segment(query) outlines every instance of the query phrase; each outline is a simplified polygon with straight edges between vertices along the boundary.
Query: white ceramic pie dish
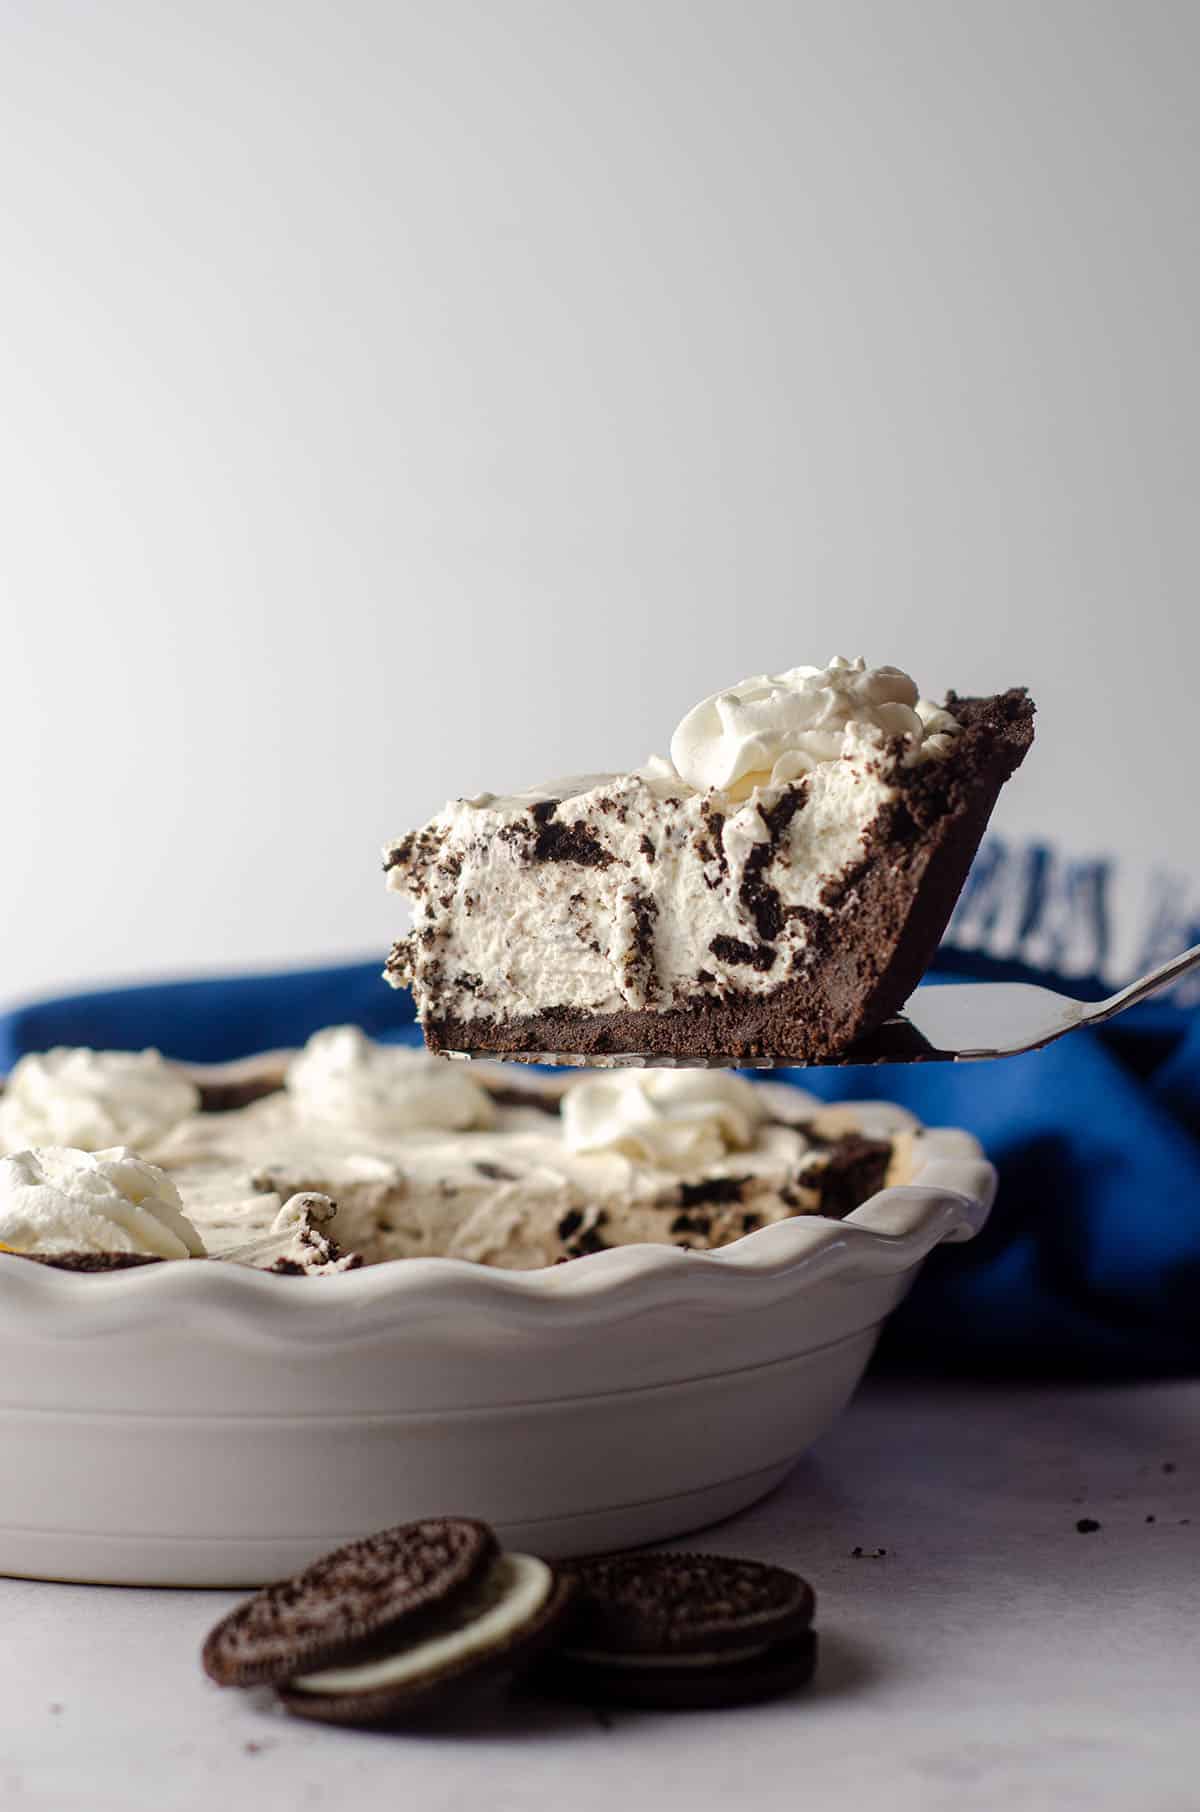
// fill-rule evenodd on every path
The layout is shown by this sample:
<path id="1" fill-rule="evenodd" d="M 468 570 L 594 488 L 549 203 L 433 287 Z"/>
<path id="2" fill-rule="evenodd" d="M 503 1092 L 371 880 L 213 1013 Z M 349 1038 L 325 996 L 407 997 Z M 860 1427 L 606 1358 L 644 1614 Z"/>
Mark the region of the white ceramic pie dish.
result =
<path id="1" fill-rule="evenodd" d="M 913 1184 L 884 1190 L 841 1221 L 808 1215 L 765 1227 L 710 1255 L 657 1246 L 618 1247 L 537 1272 L 507 1272 L 440 1258 L 396 1261 L 327 1279 L 292 1279 L 199 1260 L 93 1275 L 72 1274 L 0 1253 L 0 1441 L 5 1458 L 0 1506 L 0 1572 L 112 1583 L 245 1586 L 281 1576 L 342 1539 L 422 1514 L 467 1513 L 493 1521 L 507 1544 L 553 1556 L 676 1536 L 739 1509 L 775 1486 L 851 1397 L 886 1318 L 938 1242 L 970 1238 L 986 1221 L 996 1179 L 966 1133 L 927 1134 L 928 1161 Z"/>

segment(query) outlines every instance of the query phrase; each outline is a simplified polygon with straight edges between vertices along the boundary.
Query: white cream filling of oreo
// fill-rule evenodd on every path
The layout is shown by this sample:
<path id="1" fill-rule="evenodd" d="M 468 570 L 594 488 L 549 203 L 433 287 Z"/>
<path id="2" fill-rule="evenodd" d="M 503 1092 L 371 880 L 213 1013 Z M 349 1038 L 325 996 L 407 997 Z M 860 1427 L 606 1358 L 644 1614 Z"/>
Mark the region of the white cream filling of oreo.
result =
<path id="1" fill-rule="evenodd" d="M 318 1694 L 355 1694 L 398 1686 L 439 1672 L 448 1665 L 493 1648 L 521 1629 L 547 1602 L 553 1587 L 553 1570 L 541 1559 L 521 1553 L 506 1553 L 494 1562 L 478 1586 L 451 1605 L 434 1632 L 398 1653 L 356 1666 L 333 1668 L 295 1678 L 289 1684 L 292 1689 Z"/>

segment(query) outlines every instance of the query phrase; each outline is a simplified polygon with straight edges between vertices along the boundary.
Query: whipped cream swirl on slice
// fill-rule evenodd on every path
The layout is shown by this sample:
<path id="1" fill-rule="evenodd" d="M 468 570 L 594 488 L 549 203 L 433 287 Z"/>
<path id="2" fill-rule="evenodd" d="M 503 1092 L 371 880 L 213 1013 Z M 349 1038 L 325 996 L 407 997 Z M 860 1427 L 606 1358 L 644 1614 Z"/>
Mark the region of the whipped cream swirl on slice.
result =
<path id="1" fill-rule="evenodd" d="M 0 1150 L 12 1151 L 41 1146 L 65 1146 L 92 1152 L 124 1145 L 137 1149 L 151 1147 L 200 1106 L 199 1090 L 155 1049 L 127 1052 L 60 1047 L 21 1058 L 14 1067 L 0 1099 Z"/>
<path id="2" fill-rule="evenodd" d="M 671 758 L 678 775 L 697 791 L 715 789 L 734 801 L 747 799 L 756 787 L 783 784 L 857 749 L 865 740 L 902 737 L 908 741 L 907 761 L 943 757 L 960 727 L 947 711 L 920 696 L 915 682 L 895 667 L 867 668 L 862 657 L 849 661 L 837 656 L 826 668 L 801 666 L 777 675 L 756 675 L 702 701 L 683 717 L 670 743 Z"/>
<path id="3" fill-rule="evenodd" d="M 421 1050 L 377 1044 L 355 1026 L 339 1026 L 318 1031 L 287 1067 L 286 1090 L 297 1108 L 320 1122 L 380 1133 L 431 1130 L 463 1131 L 490 1127 L 496 1120 L 491 1096 L 461 1066 Z"/>
<path id="4" fill-rule="evenodd" d="M 173 1181 L 163 1170 L 122 1147 L 96 1152 L 59 1147 L 46 1147 L 21 1151 L 0 1159 L 0 1245 L 18 1253 L 134 1253 L 175 1260 L 206 1255 L 197 1229 L 183 1212 L 180 1195 Z"/>
<path id="5" fill-rule="evenodd" d="M 580 1154 L 613 1152 L 663 1168 L 683 1172 L 723 1159 L 729 1152 L 749 1148 L 766 1113 L 753 1084 L 722 1071 L 626 1071 L 604 1073 L 570 1085 L 562 1101 L 562 1127 L 565 1146 Z"/>

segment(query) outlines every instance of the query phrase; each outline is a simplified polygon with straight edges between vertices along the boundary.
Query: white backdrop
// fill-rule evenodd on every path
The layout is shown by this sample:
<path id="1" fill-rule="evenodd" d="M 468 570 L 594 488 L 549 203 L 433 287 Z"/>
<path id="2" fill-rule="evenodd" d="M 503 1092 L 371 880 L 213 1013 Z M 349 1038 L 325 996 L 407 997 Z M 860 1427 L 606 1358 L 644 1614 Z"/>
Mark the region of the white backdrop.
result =
<path id="1" fill-rule="evenodd" d="M 750 671 L 859 652 L 908 666 L 926 690 L 1030 684 L 1042 706 L 1039 747 L 1002 805 L 1001 826 L 1195 864 L 1196 476 L 1200 447 L 1197 6 L 1152 0 L 827 0 L 492 0 L 488 3 L 0 0 L 0 573 L 4 856 L 0 999 L 97 978 L 382 952 L 398 919 L 378 874 L 378 846 L 455 793 L 643 759 L 697 697 Z"/>

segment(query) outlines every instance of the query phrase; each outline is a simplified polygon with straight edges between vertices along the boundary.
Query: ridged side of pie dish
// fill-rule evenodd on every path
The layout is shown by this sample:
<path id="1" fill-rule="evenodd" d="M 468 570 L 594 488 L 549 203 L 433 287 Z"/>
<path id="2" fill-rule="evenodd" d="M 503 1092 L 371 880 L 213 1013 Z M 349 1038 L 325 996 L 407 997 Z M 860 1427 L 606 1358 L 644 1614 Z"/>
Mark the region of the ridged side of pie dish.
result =
<path id="1" fill-rule="evenodd" d="M 0 1432 L 8 1458 L 0 1525 L 0 1571 L 33 1576 L 150 1584 L 248 1586 L 289 1572 L 329 1546 L 387 1523 L 469 1507 L 495 1524 L 505 1543 L 553 1555 L 666 1538 L 733 1512 L 775 1486 L 850 1398 L 888 1315 L 935 1244 L 973 1237 L 988 1217 L 995 1175 L 967 1133 L 928 1133 L 925 1165 L 912 1184 L 884 1190 L 840 1221 L 811 1214 L 765 1227 L 711 1254 L 651 1245 L 618 1247 L 541 1270 L 514 1272 L 438 1258 L 390 1262 L 314 1282 L 197 1260 L 81 1277 L 0 1253 Z"/>

